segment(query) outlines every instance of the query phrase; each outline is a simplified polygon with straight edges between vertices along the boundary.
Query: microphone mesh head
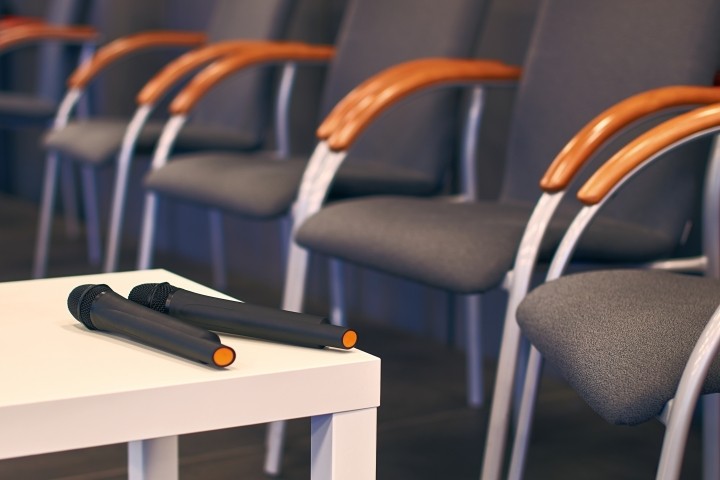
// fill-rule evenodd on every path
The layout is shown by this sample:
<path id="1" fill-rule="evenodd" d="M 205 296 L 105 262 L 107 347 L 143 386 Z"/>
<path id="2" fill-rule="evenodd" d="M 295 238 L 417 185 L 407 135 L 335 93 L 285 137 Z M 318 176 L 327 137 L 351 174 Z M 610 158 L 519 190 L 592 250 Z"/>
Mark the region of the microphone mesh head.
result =
<path id="1" fill-rule="evenodd" d="M 151 283 L 138 285 L 132 289 L 129 295 L 129 300 L 162 313 L 168 314 L 166 303 L 169 296 L 179 289 L 166 282 L 163 283 Z"/>
<path id="2" fill-rule="evenodd" d="M 96 298 L 101 294 L 111 290 L 109 286 L 104 284 L 92 285 L 94 284 L 81 285 L 73 289 L 68 297 L 67 303 L 70 313 L 78 320 L 90 329 L 96 329 L 90 317 L 90 313 L 92 305 Z"/>

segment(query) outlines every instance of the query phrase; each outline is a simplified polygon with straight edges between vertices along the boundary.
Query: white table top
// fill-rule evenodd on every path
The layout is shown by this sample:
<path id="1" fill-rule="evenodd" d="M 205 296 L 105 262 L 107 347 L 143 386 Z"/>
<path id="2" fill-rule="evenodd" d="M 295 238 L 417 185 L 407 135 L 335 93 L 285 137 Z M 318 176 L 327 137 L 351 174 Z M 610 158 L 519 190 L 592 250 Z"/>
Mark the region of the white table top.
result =
<path id="1" fill-rule="evenodd" d="M 136 284 L 167 281 L 176 286 L 207 295 L 223 296 L 214 291 L 164 270 L 150 270 L 16 282 L 0 283 L 0 300 L 3 310 L 0 320 L 0 458 L 4 458 L 187 433 L 379 406 L 380 395 L 380 360 L 357 349 L 348 351 L 294 347 L 221 334 L 222 341 L 236 350 L 237 360 L 226 369 L 212 368 L 108 334 L 88 330 L 70 314 L 67 308 L 67 295 L 77 285 L 104 283 L 125 297 Z M 358 344 L 363 345 L 361 331 Z"/>

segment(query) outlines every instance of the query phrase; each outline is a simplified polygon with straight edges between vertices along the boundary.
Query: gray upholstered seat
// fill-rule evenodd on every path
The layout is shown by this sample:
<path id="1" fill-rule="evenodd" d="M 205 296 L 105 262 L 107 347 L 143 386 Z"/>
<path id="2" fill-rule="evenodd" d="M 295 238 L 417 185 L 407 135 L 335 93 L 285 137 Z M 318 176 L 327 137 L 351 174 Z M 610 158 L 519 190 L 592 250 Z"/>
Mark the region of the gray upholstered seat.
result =
<path id="1" fill-rule="evenodd" d="M 525 204 L 498 204 L 494 202 L 454 203 L 422 199 L 391 197 L 380 197 L 358 201 L 340 202 L 330 205 L 306 221 L 296 234 L 296 241 L 313 251 L 446 290 L 461 293 L 469 293 L 488 290 L 499 285 L 513 264 L 516 250 L 532 208 Z M 576 255 L 578 259 L 637 262 L 657 258 L 671 252 L 677 240 L 661 232 L 637 224 L 601 217 L 583 239 Z M 560 215 L 552 222 L 542 248 L 541 257 L 548 258 L 572 218 L 569 213 Z"/>
<path id="2" fill-rule="evenodd" d="M 91 164 L 100 165 L 113 159 L 121 142 L 127 126 L 127 120 L 116 118 L 94 118 L 90 120 L 73 122 L 63 129 L 49 131 L 44 138 L 44 148 L 60 151 L 78 161 Z M 228 128 L 197 124 L 189 124 L 180 134 L 175 148 L 179 151 L 198 150 L 208 148 L 222 148 L 232 150 L 252 150 L 258 148 L 260 140 L 255 136 Z M 165 122 L 153 121 L 146 124 L 139 137 L 136 146 L 137 153 L 151 154 Z M 2 104 L 2 97 L 0 97 L 0 109 Z"/>
<path id="3" fill-rule="evenodd" d="M 658 415 L 667 402 L 674 397 L 683 369 L 700 334 L 720 302 L 720 282 L 712 279 L 654 271 L 616 270 L 569 275 L 542 285 L 530 293 L 518 308 L 517 318 L 523 332 L 533 344 L 597 413 L 610 423 L 633 425 L 649 420 Z M 720 365 L 714 364 L 704 388 L 705 393 L 720 391 Z"/>
<path id="4" fill-rule="evenodd" d="M 272 218 L 287 214 L 295 198 L 307 161 L 306 157 L 295 156 L 288 159 L 279 159 L 270 152 L 245 156 L 224 152 L 210 152 L 178 156 L 164 168 L 149 173 L 145 179 L 145 187 L 168 196 L 253 218 Z M 340 168 L 331 194 L 336 197 L 370 195 L 387 193 L 428 194 L 435 190 L 436 184 L 433 178 L 411 169 L 379 162 L 348 162 Z"/>
<path id="5" fill-rule="evenodd" d="M 14 126 L 28 124 L 45 124 L 51 119 L 55 112 L 57 104 L 47 99 L 30 95 L 0 93 L 0 125 L 10 125 Z"/>

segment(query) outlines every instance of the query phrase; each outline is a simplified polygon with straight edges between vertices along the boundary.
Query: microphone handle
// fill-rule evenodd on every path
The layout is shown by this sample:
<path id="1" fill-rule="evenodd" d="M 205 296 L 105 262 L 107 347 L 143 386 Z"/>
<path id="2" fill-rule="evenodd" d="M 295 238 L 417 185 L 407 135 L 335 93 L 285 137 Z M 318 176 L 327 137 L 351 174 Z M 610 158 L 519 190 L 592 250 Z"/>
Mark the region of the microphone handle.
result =
<path id="1" fill-rule="evenodd" d="M 153 323 L 164 326 L 168 328 L 185 334 L 191 336 L 204 339 L 216 343 L 222 342 L 217 334 L 206 329 L 180 321 L 166 315 L 159 314 L 154 310 L 128 300 L 112 290 L 108 290 L 97 297 L 93 305 L 93 309 L 100 308 L 108 308 L 113 307 L 115 310 L 130 313 L 139 317 L 151 319 Z"/>
<path id="2" fill-rule="evenodd" d="M 166 305 L 168 314 L 174 317 L 200 327 L 221 332 L 307 347 L 320 348 L 327 346 L 345 349 L 352 348 L 357 340 L 357 334 L 351 329 L 330 324 L 323 317 L 286 311 L 201 295 L 179 288 L 167 298 Z"/>
<path id="3" fill-rule="evenodd" d="M 168 352 L 201 363 L 223 367 L 228 366 L 236 358 L 233 349 L 217 342 L 186 333 L 181 329 L 177 329 L 175 324 L 184 323 L 172 318 L 165 318 L 161 323 L 157 317 L 167 317 L 159 313 L 142 307 L 144 311 L 139 315 L 127 306 L 124 302 L 119 306 L 121 300 L 133 305 L 137 305 L 116 295 L 119 299 L 113 299 L 107 293 L 100 295 L 91 308 L 90 317 L 93 324 L 97 329 L 111 333 L 120 334 L 136 342 Z"/>

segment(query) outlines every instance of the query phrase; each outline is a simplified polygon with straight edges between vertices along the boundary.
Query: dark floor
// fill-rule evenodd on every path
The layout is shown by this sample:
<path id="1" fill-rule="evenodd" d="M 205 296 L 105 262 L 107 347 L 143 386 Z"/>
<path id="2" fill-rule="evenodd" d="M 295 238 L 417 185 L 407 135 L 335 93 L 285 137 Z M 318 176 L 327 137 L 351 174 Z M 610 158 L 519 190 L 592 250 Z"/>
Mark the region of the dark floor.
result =
<path id="1" fill-rule="evenodd" d="M 360 332 L 361 348 L 382 358 L 383 366 L 382 397 L 378 423 L 378 479 L 477 479 L 479 473 L 488 409 L 473 410 L 465 406 L 463 353 L 433 341 L 365 322 L 352 324 Z M 595 415 L 558 379 L 546 378 L 541 389 L 526 479 L 634 479 L 653 478 L 664 427 L 656 422 L 633 428 L 609 426 Z M 187 480 L 262 479 L 264 426 L 256 426 L 184 436 L 180 439 L 181 478 Z M 126 453 L 124 444 L 0 461 L 0 479 L 48 479 L 81 480 L 126 478 Z M 34 206 L 8 198 L 0 198 L 0 252 L 0 281 L 25 279 L 29 275 L 36 220 Z M 290 422 L 282 479 L 309 479 L 309 421 L 297 420 Z M 68 241 L 59 234 L 53 244 L 52 276 L 93 272 L 85 265 L 83 243 Z M 684 478 L 699 478 L 700 442 L 694 428 L 687 448 Z M 169 258 L 174 272 L 207 283 L 207 269 Z M 488 390 L 492 384 L 493 361 L 487 360 Z"/>

